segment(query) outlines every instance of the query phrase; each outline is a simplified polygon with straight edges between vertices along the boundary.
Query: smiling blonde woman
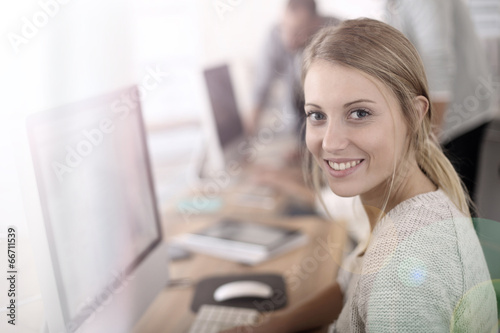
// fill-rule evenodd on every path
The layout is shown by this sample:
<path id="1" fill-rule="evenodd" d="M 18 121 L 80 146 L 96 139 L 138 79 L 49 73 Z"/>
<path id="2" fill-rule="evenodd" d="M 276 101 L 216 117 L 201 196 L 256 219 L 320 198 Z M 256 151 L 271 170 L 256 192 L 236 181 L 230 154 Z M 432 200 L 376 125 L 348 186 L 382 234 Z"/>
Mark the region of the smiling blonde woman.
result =
<path id="1" fill-rule="evenodd" d="M 431 128 L 433 112 L 422 62 L 413 45 L 397 30 L 383 23 L 369 19 L 344 21 L 338 28 L 325 28 L 318 33 L 306 49 L 303 70 L 306 123 L 306 144 L 312 158 L 309 162 L 311 179 L 316 186 L 327 184 L 334 193 L 342 197 L 360 196 L 370 221 L 371 235 L 369 242 L 359 247 L 343 263 L 337 282 L 298 306 L 273 317 L 262 325 L 253 328 L 253 332 L 294 332 L 326 325 L 336 320 L 335 331 L 342 332 L 492 332 L 498 326 L 495 294 L 481 247 L 473 227 L 468 208 L 468 197 L 456 172 L 441 150 Z"/>
<path id="2" fill-rule="evenodd" d="M 378 21 L 365 19 L 344 22 L 338 29 L 325 29 L 316 36 L 306 51 L 303 74 L 307 121 L 306 144 L 314 159 L 312 174 L 317 185 L 321 176 L 338 196 L 359 196 L 368 213 L 372 233 L 369 245 L 354 252 L 345 264 L 339 280 L 344 305 L 336 325 L 339 332 L 406 332 L 419 331 L 434 332 L 455 330 L 462 332 L 490 332 L 496 325 L 496 302 L 484 256 L 470 219 L 467 195 L 456 172 L 441 150 L 431 128 L 433 114 L 423 65 L 415 48 L 400 32 Z"/>

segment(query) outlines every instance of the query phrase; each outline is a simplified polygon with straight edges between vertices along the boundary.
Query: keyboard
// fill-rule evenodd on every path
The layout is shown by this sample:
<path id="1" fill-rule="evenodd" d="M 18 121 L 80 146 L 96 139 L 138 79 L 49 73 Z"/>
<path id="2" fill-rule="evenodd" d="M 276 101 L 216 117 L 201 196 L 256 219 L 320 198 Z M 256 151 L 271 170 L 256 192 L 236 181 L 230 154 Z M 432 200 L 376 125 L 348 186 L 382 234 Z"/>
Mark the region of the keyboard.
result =
<path id="1" fill-rule="evenodd" d="M 228 329 L 237 326 L 256 324 L 258 322 L 259 312 L 254 309 L 231 307 L 215 305 L 203 305 L 198 312 L 194 322 L 191 327 L 189 333 L 217 333 L 222 330 Z"/>

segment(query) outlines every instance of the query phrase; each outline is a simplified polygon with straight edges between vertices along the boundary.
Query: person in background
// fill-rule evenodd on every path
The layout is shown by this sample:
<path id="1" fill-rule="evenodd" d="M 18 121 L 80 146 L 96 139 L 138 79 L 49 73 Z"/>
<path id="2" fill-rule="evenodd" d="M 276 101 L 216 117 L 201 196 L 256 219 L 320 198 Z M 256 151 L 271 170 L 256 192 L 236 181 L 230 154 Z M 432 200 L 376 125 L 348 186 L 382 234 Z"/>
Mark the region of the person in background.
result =
<path id="1" fill-rule="evenodd" d="M 280 79 L 284 80 L 286 90 L 282 105 L 286 118 L 288 127 L 297 129 L 300 125 L 298 120 L 303 110 L 303 100 L 300 81 L 300 69 L 303 50 L 309 40 L 318 30 L 326 25 L 337 25 L 341 20 L 331 17 L 325 17 L 318 14 L 315 0 L 288 0 L 281 23 L 273 27 L 266 41 L 257 64 L 253 98 L 253 107 L 248 127 L 250 133 L 254 134 L 257 130 L 259 120 L 268 101 L 271 88 L 274 81 Z"/>
<path id="2" fill-rule="evenodd" d="M 302 176 L 301 153 L 304 147 L 302 128 L 304 121 L 303 111 L 304 103 L 300 76 L 303 51 L 307 43 L 318 30 L 327 25 L 337 26 L 340 22 L 338 18 L 322 16 L 318 13 L 316 0 L 288 0 L 281 22 L 273 27 L 265 41 L 260 57 L 257 62 L 253 93 L 253 106 L 247 126 L 247 130 L 250 135 L 257 134 L 259 124 L 265 109 L 269 104 L 272 87 L 275 82 L 281 80 L 285 89 L 278 102 L 278 107 L 285 133 L 290 133 L 298 144 L 294 143 L 294 148 L 284 154 L 287 172 L 280 168 L 275 168 L 264 165 L 256 166 L 252 181 L 258 184 L 269 186 L 288 197 L 298 200 L 307 205 L 314 205 L 314 193 L 306 185 Z"/>
<path id="3" fill-rule="evenodd" d="M 471 198 L 475 199 L 476 176 L 478 169 L 481 143 L 488 123 L 493 119 L 496 111 L 492 106 L 493 93 L 491 88 L 485 56 L 470 15 L 469 10 L 463 0 L 387 0 L 387 22 L 401 31 L 415 46 L 422 58 L 428 77 L 435 115 L 433 120 L 434 130 L 443 146 L 445 152 L 463 181 Z"/>
<path id="4" fill-rule="evenodd" d="M 454 168 L 442 151 L 431 125 L 435 110 L 429 92 L 424 66 L 416 49 L 400 31 L 384 23 L 369 19 L 343 21 L 337 28 L 328 27 L 321 30 L 304 52 L 302 81 L 304 89 L 306 122 L 306 144 L 310 153 L 309 174 L 316 189 L 325 182 L 335 194 L 344 197 L 359 196 L 369 219 L 371 238 L 358 246 L 342 263 L 337 281 L 327 286 L 320 292 L 282 312 L 269 315 L 253 327 L 235 328 L 226 332 L 275 333 L 298 332 L 325 326 L 335 320 L 334 331 L 340 332 L 492 332 L 497 329 L 496 297 L 482 249 L 470 218 L 467 195 Z"/>

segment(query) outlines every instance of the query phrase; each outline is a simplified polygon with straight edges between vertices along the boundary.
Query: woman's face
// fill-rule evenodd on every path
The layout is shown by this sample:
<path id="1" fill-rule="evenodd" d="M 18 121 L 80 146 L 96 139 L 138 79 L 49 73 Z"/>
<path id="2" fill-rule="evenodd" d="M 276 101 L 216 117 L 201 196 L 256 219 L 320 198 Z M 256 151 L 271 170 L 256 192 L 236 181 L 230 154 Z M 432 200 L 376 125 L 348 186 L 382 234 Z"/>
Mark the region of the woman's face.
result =
<path id="1" fill-rule="evenodd" d="M 306 135 L 306 145 L 325 174 L 330 187 L 335 194 L 344 197 L 359 195 L 370 200 L 382 200 L 386 187 L 393 172 L 395 163 L 403 155 L 406 145 L 406 126 L 402 116 L 399 104 L 390 90 L 377 80 L 359 71 L 320 60 L 315 60 L 307 73 L 304 84 L 305 110 L 307 118 Z"/>

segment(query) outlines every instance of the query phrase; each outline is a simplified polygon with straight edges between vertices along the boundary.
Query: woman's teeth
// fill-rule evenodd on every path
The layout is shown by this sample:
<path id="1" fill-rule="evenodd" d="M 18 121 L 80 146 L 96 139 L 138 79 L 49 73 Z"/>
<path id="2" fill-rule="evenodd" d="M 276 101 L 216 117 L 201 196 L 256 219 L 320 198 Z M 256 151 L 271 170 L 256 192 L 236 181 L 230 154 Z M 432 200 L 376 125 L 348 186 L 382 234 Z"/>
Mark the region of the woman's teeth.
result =
<path id="1" fill-rule="evenodd" d="M 328 161 L 329 166 L 336 171 L 339 171 L 349 169 L 356 166 L 356 165 L 360 164 L 362 160 L 355 160 L 357 161 L 353 161 L 345 163 L 333 163 L 332 161 Z"/>

